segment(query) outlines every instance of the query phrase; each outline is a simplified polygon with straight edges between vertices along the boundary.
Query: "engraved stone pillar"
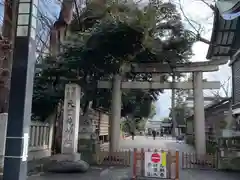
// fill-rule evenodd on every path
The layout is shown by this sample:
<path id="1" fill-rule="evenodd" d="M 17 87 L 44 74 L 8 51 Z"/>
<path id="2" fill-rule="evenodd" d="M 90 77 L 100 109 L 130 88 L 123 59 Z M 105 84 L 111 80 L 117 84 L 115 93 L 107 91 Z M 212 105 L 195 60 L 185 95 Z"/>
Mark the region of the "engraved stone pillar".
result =
<path id="1" fill-rule="evenodd" d="M 194 72 L 193 76 L 194 94 L 194 127 L 195 139 L 195 143 L 197 154 L 202 155 L 204 155 L 206 152 L 206 147 L 205 128 L 205 120 L 204 105 L 203 86 L 203 76 L 202 72 Z"/>
<path id="2" fill-rule="evenodd" d="M 61 150 L 63 154 L 75 154 L 77 153 L 78 143 L 79 121 L 80 113 L 80 105 L 81 89 L 79 85 L 75 84 L 67 84 L 65 88 L 64 110 L 63 126 L 62 135 L 62 145 Z"/>
<path id="3" fill-rule="evenodd" d="M 118 150 L 119 149 L 120 135 L 120 127 L 121 109 L 121 76 L 119 75 L 115 75 L 113 79 L 112 96 L 111 112 L 110 121 L 110 152 L 114 152 Z"/>

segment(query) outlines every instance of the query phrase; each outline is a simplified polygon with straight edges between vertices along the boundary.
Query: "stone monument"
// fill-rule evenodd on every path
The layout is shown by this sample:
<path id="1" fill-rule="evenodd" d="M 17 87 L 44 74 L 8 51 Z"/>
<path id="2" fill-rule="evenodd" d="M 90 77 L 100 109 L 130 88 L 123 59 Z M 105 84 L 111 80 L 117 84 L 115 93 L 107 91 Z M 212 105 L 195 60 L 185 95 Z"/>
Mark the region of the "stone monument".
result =
<path id="1" fill-rule="evenodd" d="M 62 173 L 77 172 L 85 172 L 88 170 L 89 166 L 86 162 L 81 160 L 80 153 L 78 153 L 78 140 L 79 126 L 80 108 L 81 90 L 79 85 L 75 84 L 66 84 L 65 88 L 64 111 L 62 137 L 61 154 L 58 154 L 52 157 L 51 156 L 51 161 L 44 166 L 44 170 L 50 172 Z"/>
<path id="2" fill-rule="evenodd" d="M 63 124 L 62 135 L 62 143 L 61 150 L 62 154 L 68 155 L 72 156 L 74 161 L 76 160 L 80 160 L 80 156 L 78 153 L 78 139 L 79 125 L 80 105 L 81 91 L 80 87 L 76 84 L 67 84 L 65 88 L 64 110 Z"/>
<path id="3" fill-rule="evenodd" d="M 95 110 L 91 109 L 92 105 L 92 102 L 90 102 L 88 108 L 87 112 L 85 114 L 81 116 L 79 124 L 79 140 L 78 149 L 82 156 L 82 159 L 90 163 L 94 162 L 93 161 L 93 154 L 97 153 L 96 152 L 98 143 L 97 138 L 95 126 L 93 126 L 93 117 L 94 111 Z"/>

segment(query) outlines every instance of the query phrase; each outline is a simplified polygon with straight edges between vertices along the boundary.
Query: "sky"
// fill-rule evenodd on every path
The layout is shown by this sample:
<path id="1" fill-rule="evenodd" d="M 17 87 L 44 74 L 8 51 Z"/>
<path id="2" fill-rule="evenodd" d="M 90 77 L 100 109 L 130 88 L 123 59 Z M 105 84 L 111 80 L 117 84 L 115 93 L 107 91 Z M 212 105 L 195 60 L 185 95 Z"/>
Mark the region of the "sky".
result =
<path id="1" fill-rule="evenodd" d="M 206 5 L 199 0 L 181 0 L 181 2 L 183 9 L 184 13 L 188 18 L 197 22 L 203 26 L 205 31 L 200 34 L 205 38 L 209 39 L 211 38 L 211 34 L 213 18 L 213 13 L 211 9 Z M 165 90 L 163 94 L 159 97 L 158 101 L 155 104 L 157 113 L 153 120 L 160 120 L 164 117 L 167 117 L 169 114 L 169 109 L 171 106 L 171 90 Z M 204 73 L 203 76 L 209 81 L 220 81 L 223 85 L 228 80 L 231 75 L 231 69 L 227 66 L 229 65 L 220 66 L 220 67 L 218 72 L 216 72 Z M 201 42 L 197 42 L 192 47 L 194 55 L 191 60 L 192 61 L 196 62 L 197 61 L 207 61 L 206 56 L 208 49 L 208 45 Z M 210 90 L 205 90 L 203 94 L 207 96 L 212 95 L 212 94 Z M 191 26 L 185 21 L 184 20 L 186 28 L 190 29 L 192 30 Z M 231 86 L 230 84 L 229 93 L 230 95 L 231 93 Z M 221 94 L 224 95 L 223 91 L 224 90 L 220 89 Z"/>

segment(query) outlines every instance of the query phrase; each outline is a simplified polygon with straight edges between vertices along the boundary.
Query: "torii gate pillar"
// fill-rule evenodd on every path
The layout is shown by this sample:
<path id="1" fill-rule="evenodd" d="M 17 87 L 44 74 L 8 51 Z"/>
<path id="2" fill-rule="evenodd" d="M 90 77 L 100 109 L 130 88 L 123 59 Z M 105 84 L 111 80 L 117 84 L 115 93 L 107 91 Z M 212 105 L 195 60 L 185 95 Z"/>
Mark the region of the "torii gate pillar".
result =
<path id="1" fill-rule="evenodd" d="M 193 83 L 194 89 L 193 87 L 194 99 L 194 124 L 195 140 L 195 144 L 196 150 L 198 155 L 202 155 L 206 154 L 206 150 L 205 125 L 205 120 L 204 105 L 203 86 L 203 72 L 194 72 L 193 75 Z"/>
<path id="2" fill-rule="evenodd" d="M 121 110 L 121 95 L 122 97 L 121 88 L 121 76 L 117 74 L 118 75 L 114 75 L 113 79 L 112 88 L 112 99 L 111 106 L 110 125 L 110 131 L 109 129 L 110 135 L 110 142 L 109 151 L 111 152 L 115 152 L 119 149 L 120 135 L 120 128 Z"/>

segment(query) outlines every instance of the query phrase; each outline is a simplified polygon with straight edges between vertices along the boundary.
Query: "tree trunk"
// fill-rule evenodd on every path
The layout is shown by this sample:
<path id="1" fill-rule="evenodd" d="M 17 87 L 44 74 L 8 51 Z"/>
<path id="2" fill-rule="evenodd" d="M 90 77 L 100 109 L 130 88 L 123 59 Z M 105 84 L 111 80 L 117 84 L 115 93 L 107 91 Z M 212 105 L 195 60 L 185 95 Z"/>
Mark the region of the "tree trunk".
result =
<path id="1" fill-rule="evenodd" d="M 0 113 L 3 113 L 8 112 L 8 102 L 10 86 L 11 75 L 12 61 L 12 55 L 13 55 L 12 51 L 7 52 L 9 53 L 0 53 L 0 69 L 2 69 L 2 71 L 0 71 Z M 16 20 L 16 7 L 17 1 L 11 0 L 5 0 L 4 9 L 3 27 L 2 32 L 3 38 L 5 38 L 11 43 L 11 47 L 14 47 L 14 35 Z"/>
<path id="2" fill-rule="evenodd" d="M 58 154 L 61 153 L 62 134 L 63 122 L 63 102 L 60 101 L 57 107 L 55 120 L 54 125 L 53 142 L 52 151 L 54 154 Z"/>

